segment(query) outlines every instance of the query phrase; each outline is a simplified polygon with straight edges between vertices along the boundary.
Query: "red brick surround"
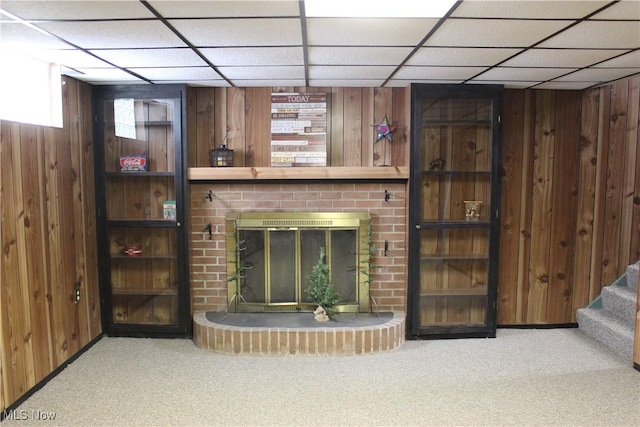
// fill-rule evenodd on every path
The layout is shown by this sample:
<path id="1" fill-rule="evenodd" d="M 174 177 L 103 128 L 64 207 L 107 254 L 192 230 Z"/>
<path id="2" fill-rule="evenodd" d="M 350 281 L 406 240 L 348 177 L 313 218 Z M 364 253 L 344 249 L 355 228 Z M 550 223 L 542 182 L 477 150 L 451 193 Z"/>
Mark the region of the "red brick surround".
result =
<path id="1" fill-rule="evenodd" d="M 406 182 L 392 181 L 383 182 L 343 181 L 336 182 L 274 181 L 258 183 L 249 182 L 227 183 L 214 181 L 192 183 L 190 187 L 190 262 L 192 311 L 227 311 L 227 299 L 225 243 L 226 234 L 224 218 L 228 211 L 355 212 L 369 211 L 374 233 L 374 244 L 379 250 L 372 263 L 382 266 L 372 274 L 373 282 L 370 288 L 370 293 L 377 303 L 377 311 L 402 313 L 406 312 L 407 282 L 407 258 L 406 237 L 407 231 Z M 211 237 L 205 229 L 210 222 L 212 227 Z M 388 244 L 387 254 L 383 253 L 386 240 Z M 385 189 L 389 195 L 389 200 L 385 202 Z"/>

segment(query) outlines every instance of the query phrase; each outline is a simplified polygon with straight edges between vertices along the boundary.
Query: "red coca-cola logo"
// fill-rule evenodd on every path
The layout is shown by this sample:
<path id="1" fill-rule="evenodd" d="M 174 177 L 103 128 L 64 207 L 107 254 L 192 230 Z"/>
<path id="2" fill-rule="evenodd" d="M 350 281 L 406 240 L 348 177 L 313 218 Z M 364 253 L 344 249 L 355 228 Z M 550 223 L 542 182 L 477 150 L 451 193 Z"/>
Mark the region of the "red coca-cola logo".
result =
<path id="1" fill-rule="evenodd" d="M 121 158 L 120 161 L 120 165 L 123 167 L 144 167 L 146 164 L 146 158 L 142 157 L 128 157 L 126 158 Z"/>

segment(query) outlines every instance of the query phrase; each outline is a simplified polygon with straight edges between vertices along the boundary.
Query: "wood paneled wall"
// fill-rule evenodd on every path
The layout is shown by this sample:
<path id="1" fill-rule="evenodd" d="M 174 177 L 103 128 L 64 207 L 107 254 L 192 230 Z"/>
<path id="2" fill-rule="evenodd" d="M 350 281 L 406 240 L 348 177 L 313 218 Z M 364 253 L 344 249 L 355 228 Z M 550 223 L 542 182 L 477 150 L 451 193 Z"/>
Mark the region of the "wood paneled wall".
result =
<path id="1" fill-rule="evenodd" d="M 639 138 L 640 76 L 588 91 L 556 91 L 506 90 L 504 99 L 503 174 L 498 320 L 499 325 L 575 323 L 575 310 L 585 306 L 599 295 L 602 287 L 610 284 L 625 271 L 627 265 L 637 261 L 640 256 L 640 159 Z"/>
<path id="2" fill-rule="evenodd" d="M 90 86 L 69 78 L 63 78 L 63 93 L 64 128 L 60 129 L 0 121 L 0 207 L 2 215 L 0 238 L 2 251 L 0 262 L 0 313 L 1 375 L 0 411 L 5 409 L 101 333 L 96 248 L 91 91 Z M 79 304 L 74 303 L 75 287 L 79 283 L 81 295 Z"/>
<path id="3" fill-rule="evenodd" d="M 561 324 L 575 322 L 575 311 L 598 296 L 602 287 L 612 282 L 640 257 L 640 151 L 638 147 L 638 119 L 640 77 L 595 89 L 581 91 L 505 90 L 503 121 L 503 177 L 498 315 L 498 325 Z M 240 166 L 269 166 L 269 112 L 271 92 L 305 92 L 305 88 L 200 88 L 189 91 L 189 166 L 209 166 L 209 149 L 225 141 L 229 147 L 236 150 L 235 163 Z M 328 120 L 328 142 L 331 166 L 369 166 L 378 164 L 379 150 L 372 124 L 379 123 L 385 114 L 399 125 L 392 146 L 392 165 L 409 166 L 410 104 L 409 94 L 406 88 L 314 88 L 309 90 L 329 93 Z"/>
<path id="4" fill-rule="evenodd" d="M 234 151 L 234 166 L 270 166 L 270 93 L 275 92 L 323 92 L 328 94 L 327 107 L 327 128 L 328 166 L 375 166 L 383 164 L 383 159 L 393 166 L 408 166 L 408 143 L 410 116 L 410 95 L 407 88 L 322 88 L 276 87 L 268 88 L 190 88 L 188 99 L 188 127 L 189 131 L 188 152 L 188 163 L 190 167 L 205 167 L 210 165 L 210 150 L 224 143 Z M 395 122 L 398 127 L 393 136 L 393 143 L 376 142 L 376 133 L 373 125 L 381 123 L 386 115 L 390 123 Z M 382 150 L 387 150 L 386 157 Z"/>

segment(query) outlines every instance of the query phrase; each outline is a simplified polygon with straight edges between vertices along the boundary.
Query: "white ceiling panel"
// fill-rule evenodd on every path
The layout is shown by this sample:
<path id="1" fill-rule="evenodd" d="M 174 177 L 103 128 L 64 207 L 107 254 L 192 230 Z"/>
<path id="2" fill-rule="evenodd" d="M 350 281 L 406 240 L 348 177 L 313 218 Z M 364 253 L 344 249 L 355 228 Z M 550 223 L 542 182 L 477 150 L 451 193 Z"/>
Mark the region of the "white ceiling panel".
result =
<path id="1" fill-rule="evenodd" d="M 622 53 L 618 50 L 603 50 L 595 49 L 591 50 L 565 49 L 530 49 L 511 59 L 501 64 L 503 66 L 526 67 L 570 67 L 577 68 L 586 67 L 613 57 Z"/>
<path id="2" fill-rule="evenodd" d="M 520 49 L 486 48 L 446 48 L 426 47 L 418 50 L 415 55 L 410 58 L 406 65 L 453 66 L 490 66 L 500 62 L 521 51 Z"/>
<path id="3" fill-rule="evenodd" d="M 150 80 L 156 81 L 169 80 L 177 80 L 182 79 L 186 81 L 195 80 L 208 80 L 221 79 L 221 76 L 208 66 L 206 67 L 169 67 L 147 68 L 130 68 L 130 70 Z"/>
<path id="4" fill-rule="evenodd" d="M 248 48 L 243 47 L 225 48 L 203 48 L 199 50 L 204 56 L 214 64 L 218 66 L 241 66 L 264 65 L 304 65 L 304 55 L 302 46 L 294 47 L 270 47 Z"/>
<path id="5" fill-rule="evenodd" d="M 407 66 L 400 69 L 394 76 L 397 79 L 403 79 L 407 80 L 416 79 L 439 79 L 462 80 L 468 79 L 485 70 L 485 67 L 439 67 Z"/>
<path id="6" fill-rule="evenodd" d="M 65 49 L 67 50 L 48 50 L 42 53 L 41 58 L 47 60 L 48 62 L 55 63 L 69 67 L 76 68 L 100 68 L 108 66 L 104 61 L 94 57 L 89 54 L 79 50 Z"/>
<path id="7" fill-rule="evenodd" d="M 48 22 L 37 24 L 41 28 L 78 46 L 86 49 L 109 48 L 143 48 L 166 47 L 184 47 L 184 43 L 159 21 L 101 21 L 97 22 Z"/>
<path id="8" fill-rule="evenodd" d="M 521 68 L 497 67 L 489 70 L 476 78 L 476 80 L 512 80 L 525 81 L 548 80 L 553 79 L 564 74 L 571 72 L 574 69 L 560 68 L 542 68 L 538 69 L 530 68 Z"/>
<path id="9" fill-rule="evenodd" d="M 578 81 L 574 82 L 568 82 L 552 81 L 543 83 L 535 87 L 535 89 L 563 90 L 582 90 L 590 87 L 594 85 L 594 82 L 582 82 Z"/>
<path id="10" fill-rule="evenodd" d="M 588 81 L 593 82 L 599 82 L 603 80 L 603 77 L 618 79 L 632 75 L 632 74 L 640 72 L 640 68 L 636 69 L 630 69 L 626 68 L 618 69 L 613 69 L 610 68 L 606 69 L 583 69 L 557 79 L 557 81 L 562 82 Z"/>
<path id="11" fill-rule="evenodd" d="M 584 1 L 548 1 L 532 0 L 524 1 L 505 0 L 501 1 L 465 1 L 453 12 L 452 17 L 494 18 L 549 19 L 579 19 L 597 10 L 608 3 L 608 1 L 594 1 L 590 0 Z"/>
<path id="12" fill-rule="evenodd" d="M 72 19 L 78 20 L 99 19 L 117 19 L 150 18 L 154 16 L 141 2 L 133 0 L 117 1 L 58 1 L 54 0 L 22 1 L 11 1 L 3 0 L 0 4 L 0 8 L 5 10 L 25 20 L 49 20 Z"/>
<path id="13" fill-rule="evenodd" d="M 145 83 L 145 81 L 137 78 L 128 73 L 116 68 L 82 68 L 76 70 L 84 74 L 83 80 L 87 81 L 91 83 L 96 82 L 96 83 L 103 82 L 103 83 L 112 82 Z"/>
<path id="14" fill-rule="evenodd" d="M 383 84 L 384 80 L 380 79 L 374 79 L 372 80 L 364 79 L 315 79 L 310 81 L 313 82 L 313 86 L 322 87 L 378 87 Z"/>
<path id="15" fill-rule="evenodd" d="M 412 49 L 408 47 L 341 47 L 309 47 L 309 65 L 392 65 L 397 64 L 409 55 Z"/>
<path id="16" fill-rule="evenodd" d="M 91 50 L 92 53 L 103 58 L 117 66 L 126 68 L 131 67 L 152 67 L 203 66 L 207 64 L 189 48 L 180 48 L 158 49 L 151 48 L 149 49 L 119 49 L 97 50 Z"/>
<path id="17" fill-rule="evenodd" d="M 300 19 L 275 18 L 257 19 L 250 18 L 234 20 L 230 19 L 171 20 L 170 23 L 197 47 L 254 46 L 281 46 L 302 45 Z"/>
<path id="18" fill-rule="evenodd" d="M 640 20 L 640 2 L 637 0 L 624 0 L 615 4 L 614 4 L 605 10 L 593 16 L 593 19 L 622 20 Z"/>
<path id="19" fill-rule="evenodd" d="M 298 86 L 305 86 L 305 78 L 297 79 L 284 79 L 272 78 L 270 79 L 262 79 L 248 80 L 238 79 L 234 81 L 235 85 L 239 87 L 264 87 L 281 86 L 285 87 Z"/>
<path id="20" fill-rule="evenodd" d="M 166 18 L 227 17 L 254 17 L 299 16 L 299 8 L 298 1 L 263 1 L 265 0 L 253 1 L 244 0 L 224 1 L 160 1 L 154 0 L 149 3 Z"/>
<path id="21" fill-rule="evenodd" d="M 314 79 L 327 79 L 331 78 L 346 79 L 385 79 L 396 68 L 393 66 L 321 66 L 311 65 L 309 68 L 309 78 Z"/>
<path id="22" fill-rule="evenodd" d="M 485 19 L 479 20 L 457 19 L 451 19 L 446 21 L 430 39 L 426 42 L 425 46 L 438 46 L 442 47 L 451 46 L 492 47 L 529 47 L 550 35 L 569 25 L 572 21 L 556 20 L 551 21 L 531 20 L 507 20 Z"/>
<path id="23" fill-rule="evenodd" d="M 637 48 L 640 43 L 640 22 L 628 21 L 615 22 L 615 26 L 607 22 L 595 21 L 586 21 L 580 23 L 556 36 L 542 43 L 539 47 L 572 48 L 625 49 Z"/>
<path id="24" fill-rule="evenodd" d="M 3 23 L 0 23 L 0 45 L 6 48 L 18 50 L 26 53 L 30 51 L 43 51 L 47 49 L 62 49 L 69 48 L 68 44 L 52 36 L 27 26 L 13 22 L 11 23 Z"/>
<path id="25" fill-rule="evenodd" d="M 436 19 L 401 18 L 393 20 L 386 20 L 382 18 L 307 18 L 307 41 L 312 46 L 396 46 L 410 46 L 419 43 L 425 36 L 437 23 Z"/>
<path id="26" fill-rule="evenodd" d="M 219 69 L 227 78 L 234 79 L 245 79 L 243 80 L 254 79 L 304 79 L 304 66 L 271 66 L 269 67 L 220 67 Z"/>
<path id="27" fill-rule="evenodd" d="M 596 65 L 595 64 L 594 68 L 632 68 L 630 67 L 640 68 L 640 49 L 635 51 L 631 52 Z"/>

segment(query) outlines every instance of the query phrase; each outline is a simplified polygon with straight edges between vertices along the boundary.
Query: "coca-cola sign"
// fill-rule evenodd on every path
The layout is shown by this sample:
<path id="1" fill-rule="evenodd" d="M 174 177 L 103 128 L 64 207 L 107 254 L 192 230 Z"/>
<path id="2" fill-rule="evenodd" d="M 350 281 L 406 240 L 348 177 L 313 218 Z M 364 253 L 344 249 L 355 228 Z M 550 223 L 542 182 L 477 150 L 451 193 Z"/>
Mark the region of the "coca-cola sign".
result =
<path id="1" fill-rule="evenodd" d="M 120 156 L 119 161 L 121 171 L 148 171 L 148 165 L 146 156 Z"/>

